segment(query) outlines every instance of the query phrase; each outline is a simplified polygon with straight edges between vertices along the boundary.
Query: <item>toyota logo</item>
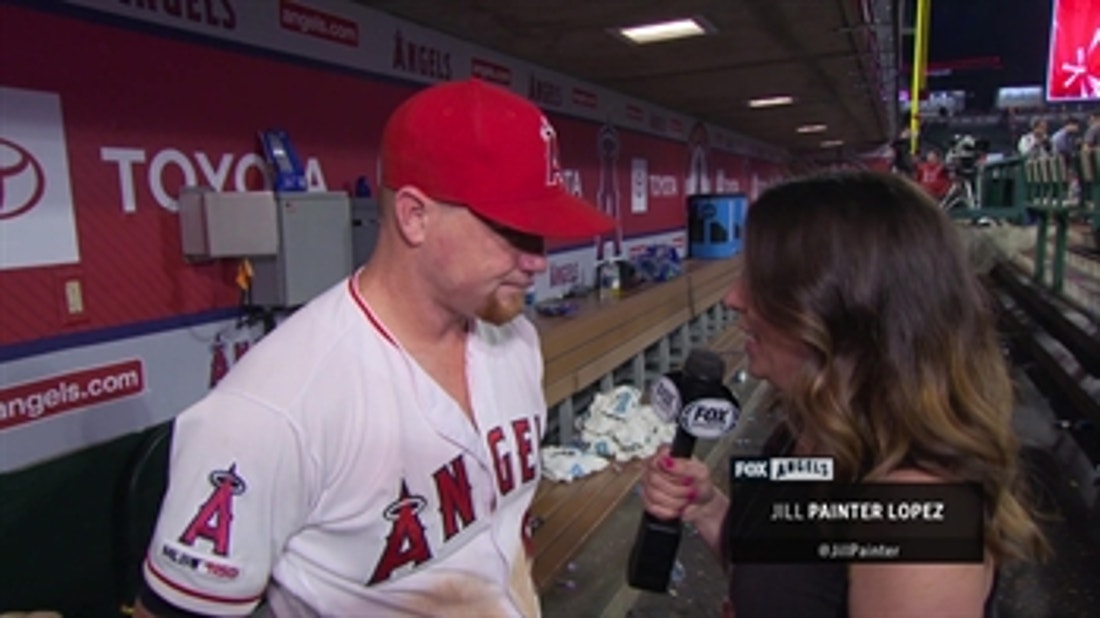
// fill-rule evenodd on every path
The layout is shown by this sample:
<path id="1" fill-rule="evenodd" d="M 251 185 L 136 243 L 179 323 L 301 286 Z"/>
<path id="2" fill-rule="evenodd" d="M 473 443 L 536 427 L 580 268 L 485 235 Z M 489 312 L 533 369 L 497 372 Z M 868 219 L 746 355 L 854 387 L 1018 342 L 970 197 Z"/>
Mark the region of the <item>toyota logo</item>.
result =
<path id="1" fill-rule="evenodd" d="M 0 138 L 0 220 L 11 219 L 32 209 L 41 199 L 45 190 L 45 176 L 41 165 L 30 152 L 20 145 L 4 138 Z"/>

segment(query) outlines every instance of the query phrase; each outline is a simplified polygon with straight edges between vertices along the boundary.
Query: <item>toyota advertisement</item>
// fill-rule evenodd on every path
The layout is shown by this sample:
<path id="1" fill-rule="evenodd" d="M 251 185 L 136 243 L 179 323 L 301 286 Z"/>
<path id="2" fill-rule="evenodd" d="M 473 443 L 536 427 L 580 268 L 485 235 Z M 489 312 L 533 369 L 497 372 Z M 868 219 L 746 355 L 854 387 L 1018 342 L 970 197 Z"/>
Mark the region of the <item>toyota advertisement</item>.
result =
<path id="1" fill-rule="evenodd" d="M 569 190 L 599 204 L 619 221 L 614 235 L 580 244 L 551 246 L 550 269 L 537 283 L 539 295 L 549 295 L 592 280 L 598 244 L 625 256 L 647 244 L 686 245 L 686 195 L 703 191 L 758 191 L 781 176 L 785 168 L 766 151 L 750 157 L 753 145 L 680 116 L 631 102 L 653 121 L 638 126 L 627 118 L 625 97 L 541 70 L 348 3 L 325 1 L 304 6 L 283 0 L 142 4 L 101 0 L 69 0 L 40 6 L 0 4 L 0 283 L 0 473 L 165 421 L 204 394 L 227 364 L 219 360 L 223 347 L 245 349 L 260 336 L 255 327 L 238 324 L 237 262 L 230 260 L 191 263 L 182 254 L 176 199 L 184 186 L 200 185 L 219 191 L 261 190 L 271 185 L 256 134 L 273 127 L 287 130 L 304 165 L 310 190 L 349 191 L 360 176 L 376 187 L 378 145 L 385 117 L 408 95 L 427 83 L 477 74 L 518 91 L 541 105 L 558 128 L 564 177 Z"/>

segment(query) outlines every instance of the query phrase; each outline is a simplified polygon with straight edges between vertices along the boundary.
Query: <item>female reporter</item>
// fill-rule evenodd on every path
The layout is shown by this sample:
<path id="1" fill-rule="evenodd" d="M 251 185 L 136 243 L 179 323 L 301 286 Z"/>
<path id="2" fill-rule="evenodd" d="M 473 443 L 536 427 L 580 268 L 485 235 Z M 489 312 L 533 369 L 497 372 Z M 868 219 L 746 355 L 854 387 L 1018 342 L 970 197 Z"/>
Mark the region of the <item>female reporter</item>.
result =
<path id="1" fill-rule="evenodd" d="M 748 212 L 741 277 L 723 301 L 740 313 L 739 326 L 745 331 L 749 373 L 772 384 L 784 420 L 770 443 L 793 455 L 832 457 L 837 481 L 911 483 L 973 482 L 980 485 L 984 502 L 984 562 L 932 564 L 859 563 L 791 564 L 728 564 L 725 536 L 729 501 L 713 484 L 702 462 L 669 458 L 663 449 L 649 463 L 642 477 L 644 505 L 654 516 L 691 522 L 730 569 L 729 606 L 738 618 L 762 616 L 981 616 L 992 600 L 996 568 L 1007 560 L 1041 557 L 1048 548 L 1018 493 L 1017 443 L 1011 427 L 1012 388 L 989 311 L 951 222 L 916 184 L 896 176 L 863 172 L 812 177 L 783 184 L 764 193 Z"/>

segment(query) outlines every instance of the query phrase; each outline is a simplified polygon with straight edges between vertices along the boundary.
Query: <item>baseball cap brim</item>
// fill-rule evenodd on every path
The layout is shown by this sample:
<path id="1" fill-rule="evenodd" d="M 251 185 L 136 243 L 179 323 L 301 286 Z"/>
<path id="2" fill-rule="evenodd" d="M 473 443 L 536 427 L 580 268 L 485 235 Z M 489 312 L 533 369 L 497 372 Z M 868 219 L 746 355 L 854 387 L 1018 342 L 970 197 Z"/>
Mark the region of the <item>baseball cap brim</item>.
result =
<path id="1" fill-rule="evenodd" d="M 466 205 L 474 212 L 496 223 L 518 231 L 549 238 L 579 238 L 600 235 L 616 228 L 616 221 L 585 201 L 562 191 L 555 195 L 525 201 L 522 208 L 516 208 L 514 203 L 484 202 Z"/>

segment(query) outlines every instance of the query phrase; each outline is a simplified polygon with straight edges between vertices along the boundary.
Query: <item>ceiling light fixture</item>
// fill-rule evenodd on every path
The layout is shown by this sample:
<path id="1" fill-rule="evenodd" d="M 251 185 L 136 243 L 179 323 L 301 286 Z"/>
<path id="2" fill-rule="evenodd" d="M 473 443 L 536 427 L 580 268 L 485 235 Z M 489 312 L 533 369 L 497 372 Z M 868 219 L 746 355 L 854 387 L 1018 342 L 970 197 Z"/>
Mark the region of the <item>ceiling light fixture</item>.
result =
<path id="1" fill-rule="evenodd" d="M 793 97 L 784 95 L 782 96 L 776 96 L 753 99 L 748 101 L 748 106 L 751 108 L 764 108 L 788 105 L 793 104 Z"/>
<path id="2" fill-rule="evenodd" d="M 821 148 L 829 148 L 836 147 L 840 146 L 844 144 L 843 140 L 835 139 L 837 140 L 826 140 L 821 142 Z"/>
<path id="3" fill-rule="evenodd" d="M 796 129 L 797 133 L 804 134 L 820 133 L 826 131 L 828 125 L 822 124 L 809 124 L 800 126 Z"/>
<path id="4" fill-rule="evenodd" d="M 700 17 L 678 19 L 614 30 L 615 33 L 633 43 L 641 45 L 713 33 L 716 29 Z"/>

